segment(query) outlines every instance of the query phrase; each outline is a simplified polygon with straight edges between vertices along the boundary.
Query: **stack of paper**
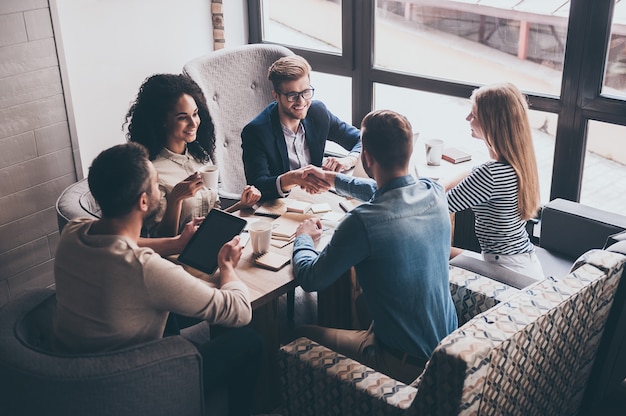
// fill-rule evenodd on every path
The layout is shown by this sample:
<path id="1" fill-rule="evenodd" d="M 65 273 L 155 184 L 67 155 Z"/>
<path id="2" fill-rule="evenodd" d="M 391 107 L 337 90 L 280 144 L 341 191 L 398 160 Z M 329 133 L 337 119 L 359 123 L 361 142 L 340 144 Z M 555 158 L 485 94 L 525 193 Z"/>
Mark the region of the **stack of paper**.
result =
<path id="1" fill-rule="evenodd" d="M 318 203 L 316 204 L 312 204 L 311 207 L 311 211 L 314 213 L 323 213 L 332 211 L 330 204 L 326 203 Z"/>
<path id="2" fill-rule="evenodd" d="M 276 246 L 281 247 L 292 242 L 295 238 L 296 231 L 300 223 L 309 218 L 314 216 L 310 214 L 302 214 L 287 212 L 275 220 L 274 221 L 274 225 L 272 231 L 272 244 Z M 279 242 L 285 242 L 282 244 Z"/>
<path id="3" fill-rule="evenodd" d="M 311 206 L 311 202 L 302 201 L 291 199 L 287 199 L 286 202 L 286 208 L 287 212 L 304 213 L 305 213 L 309 210 Z"/>

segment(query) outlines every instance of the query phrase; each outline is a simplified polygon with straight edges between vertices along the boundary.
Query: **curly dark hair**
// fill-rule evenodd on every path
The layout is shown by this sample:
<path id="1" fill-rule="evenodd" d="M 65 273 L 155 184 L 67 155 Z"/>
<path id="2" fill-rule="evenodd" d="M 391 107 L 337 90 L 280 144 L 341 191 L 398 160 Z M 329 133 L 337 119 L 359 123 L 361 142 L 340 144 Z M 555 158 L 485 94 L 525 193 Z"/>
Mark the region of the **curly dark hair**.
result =
<path id="1" fill-rule="evenodd" d="M 128 123 L 127 141 L 141 144 L 148 149 L 150 160 L 154 160 L 159 153 L 166 145 L 166 131 L 164 123 L 168 112 L 173 109 L 177 101 L 183 94 L 187 94 L 195 100 L 200 118 L 200 122 L 195 141 L 186 145 L 189 152 L 199 163 L 206 163 L 214 159 L 215 145 L 215 136 L 214 125 L 208 110 L 206 99 L 201 89 L 195 81 L 183 74 L 155 74 L 145 79 L 139 90 L 136 99 L 131 105 L 126 115 L 122 128 Z"/>

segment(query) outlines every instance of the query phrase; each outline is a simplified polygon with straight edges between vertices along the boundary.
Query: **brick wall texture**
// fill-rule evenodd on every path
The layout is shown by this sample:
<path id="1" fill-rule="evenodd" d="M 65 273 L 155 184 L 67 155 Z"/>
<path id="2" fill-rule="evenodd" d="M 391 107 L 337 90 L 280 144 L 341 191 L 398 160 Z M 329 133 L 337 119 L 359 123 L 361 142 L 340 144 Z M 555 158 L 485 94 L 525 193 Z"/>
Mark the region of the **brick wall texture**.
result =
<path id="1" fill-rule="evenodd" d="M 71 143 L 59 66 L 48 0 L 1 0 L 0 5 L 0 306 L 23 291 L 35 287 L 45 287 L 53 284 L 53 261 L 58 235 L 55 206 L 56 199 L 65 187 L 76 181 L 77 173 L 73 155 L 79 150 Z"/>

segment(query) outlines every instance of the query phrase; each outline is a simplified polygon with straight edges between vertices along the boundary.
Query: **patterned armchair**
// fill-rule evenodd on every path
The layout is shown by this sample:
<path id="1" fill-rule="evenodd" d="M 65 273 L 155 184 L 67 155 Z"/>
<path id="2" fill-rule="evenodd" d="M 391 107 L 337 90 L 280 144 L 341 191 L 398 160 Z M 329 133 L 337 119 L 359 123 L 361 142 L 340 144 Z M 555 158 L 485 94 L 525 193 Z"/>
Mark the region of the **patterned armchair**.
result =
<path id="1" fill-rule="evenodd" d="M 611 341 L 612 333 L 603 334 L 626 263 L 625 254 L 592 249 L 578 259 L 569 274 L 560 279 L 548 278 L 520 290 L 451 267 L 451 288 L 459 316 L 459 329 L 443 339 L 433 353 L 423 373 L 410 385 L 406 385 L 304 338 L 300 338 L 281 348 L 279 355 L 285 415 L 467 415 L 485 414 L 496 415 L 570 415 L 579 412 L 593 368 L 607 365 L 597 351 Z M 618 292 L 623 295 L 625 283 Z"/>

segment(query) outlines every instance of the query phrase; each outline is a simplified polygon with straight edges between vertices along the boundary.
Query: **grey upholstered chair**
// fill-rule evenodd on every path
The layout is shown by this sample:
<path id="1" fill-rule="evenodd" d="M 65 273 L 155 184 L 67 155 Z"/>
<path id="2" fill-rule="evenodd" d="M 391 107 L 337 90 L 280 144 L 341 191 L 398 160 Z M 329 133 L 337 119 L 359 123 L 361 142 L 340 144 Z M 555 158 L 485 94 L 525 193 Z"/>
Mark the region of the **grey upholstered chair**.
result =
<path id="1" fill-rule="evenodd" d="M 83 217 L 96 219 L 101 216 L 101 212 L 100 208 L 90 192 L 86 177 L 68 186 L 57 199 L 56 204 L 58 227 L 60 233 L 69 220 Z"/>
<path id="2" fill-rule="evenodd" d="M 199 416 L 205 414 L 205 407 L 212 410 L 206 414 L 224 414 L 216 411 L 216 406 L 226 406 L 225 400 L 221 399 L 225 392 L 215 397 L 211 396 L 210 405 L 204 401 L 202 382 L 202 359 L 194 345 L 182 336 L 174 336 L 117 351 L 94 354 L 70 355 L 53 353 L 50 346 L 52 341 L 52 322 L 56 301 L 55 291 L 49 289 L 37 289 L 23 293 L 0 309 L 0 399 L 0 413 L 8 415 L 152 415 L 188 415 Z"/>
<path id="3" fill-rule="evenodd" d="M 215 163 L 220 169 L 220 195 L 222 199 L 238 200 L 246 182 L 242 159 L 241 134 L 242 128 L 273 100 L 271 83 L 267 78 L 268 69 L 273 62 L 283 56 L 294 55 L 289 49 L 278 45 L 264 44 L 252 44 L 216 51 L 196 58 L 184 65 L 183 72 L 197 82 L 202 89 L 206 97 L 210 114 L 215 125 L 216 143 Z"/>

